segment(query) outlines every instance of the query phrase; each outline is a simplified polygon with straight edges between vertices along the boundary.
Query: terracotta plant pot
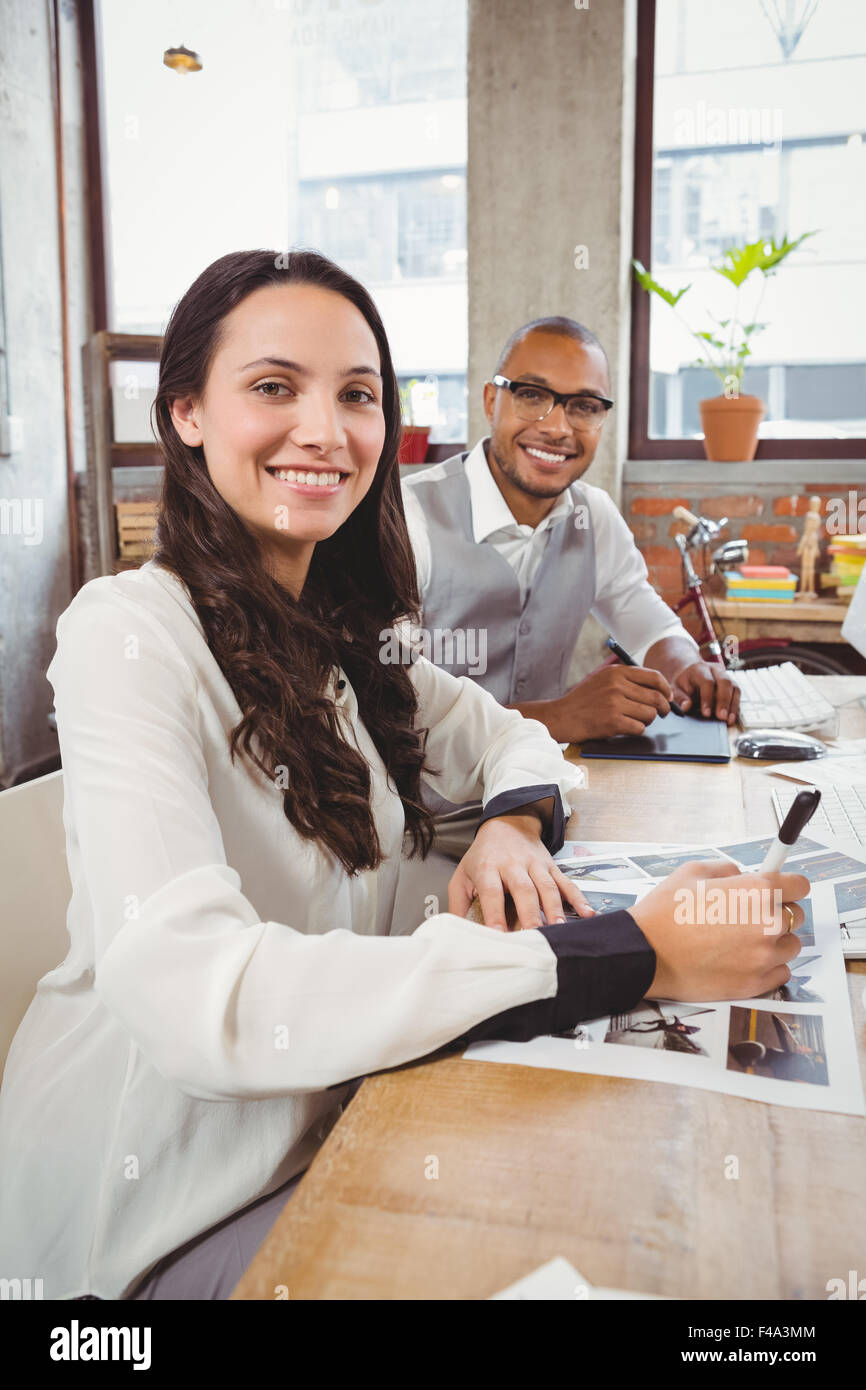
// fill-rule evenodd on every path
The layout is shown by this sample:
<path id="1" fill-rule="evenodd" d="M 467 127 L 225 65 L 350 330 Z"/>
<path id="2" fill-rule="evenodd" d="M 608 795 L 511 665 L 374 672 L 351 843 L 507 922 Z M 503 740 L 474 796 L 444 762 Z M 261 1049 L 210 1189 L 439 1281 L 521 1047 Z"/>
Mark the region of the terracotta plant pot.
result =
<path id="1" fill-rule="evenodd" d="M 426 457 L 430 427 L 404 426 L 398 458 L 399 464 L 414 464 L 423 463 Z"/>
<path id="2" fill-rule="evenodd" d="M 765 404 L 757 396 L 741 394 L 735 397 L 718 396 L 701 400 L 699 406 L 704 436 L 705 452 L 708 460 L 740 462 L 753 460 L 756 452 L 759 426 L 766 412 Z"/>

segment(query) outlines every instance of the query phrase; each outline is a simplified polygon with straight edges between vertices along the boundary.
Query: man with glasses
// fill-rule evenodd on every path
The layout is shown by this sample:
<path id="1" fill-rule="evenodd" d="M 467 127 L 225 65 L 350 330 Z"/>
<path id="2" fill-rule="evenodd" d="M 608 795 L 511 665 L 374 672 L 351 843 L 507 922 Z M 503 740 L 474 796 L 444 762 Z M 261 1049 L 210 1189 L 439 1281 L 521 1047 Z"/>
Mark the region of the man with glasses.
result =
<path id="1" fill-rule="evenodd" d="M 405 478 L 403 488 L 406 515 L 417 564 L 422 603 L 421 624 L 410 637 L 424 654 L 458 676 L 469 675 L 504 704 L 544 723 L 554 738 L 562 744 L 623 733 L 638 734 L 675 699 L 679 707 L 734 722 L 739 694 L 720 668 L 702 662 L 697 645 L 649 583 L 646 566 L 625 523 L 606 491 L 579 481 L 592 463 L 611 402 L 607 357 L 595 336 L 573 319 L 554 317 L 529 322 L 511 336 L 483 393 L 490 433 L 470 450 Z M 437 822 L 433 850 L 426 860 L 404 859 L 393 917 L 392 934 L 412 931 L 432 902 L 464 912 L 472 887 L 453 866 L 472 844 L 482 810 L 479 803 L 456 807 L 425 786 L 425 799 Z M 590 613 L 640 665 L 609 665 L 570 685 L 569 672 L 580 629 Z M 519 815 L 521 806 L 544 799 L 550 787 L 520 787 L 496 797 L 498 816 Z M 558 849 L 563 829 L 561 807 L 556 808 L 544 842 Z"/>
<path id="2" fill-rule="evenodd" d="M 406 514 L 418 568 L 424 633 L 455 632 L 449 651 L 459 660 L 441 663 L 458 675 L 469 674 L 504 704 L 544 723 L 561 744 L 624 733 L 637 734 L 671 705 L 734 723 L 739 691 L 720 666 L 701 661 L 698 646 L 648 582 L 646 565 L 629 530 L 607 492 L 580 481 L 594 459 L 611 401 L 607 357 L 595 336 L 573 319 L 554 317 L 534 321 L 517 330 L 504 347 L 494 377 L 484 385 L 484 407 L 492 431 L 471 450 L 408 477 L 403 486 Z M 640 665 L 603 667 L 569 688 L 568 674 L 580 629 L 590 612 Z M 479 647 L 486 646 L 484 670 L 480 670 Z M 459 661 L 464 651 L 476 661 Z"/>

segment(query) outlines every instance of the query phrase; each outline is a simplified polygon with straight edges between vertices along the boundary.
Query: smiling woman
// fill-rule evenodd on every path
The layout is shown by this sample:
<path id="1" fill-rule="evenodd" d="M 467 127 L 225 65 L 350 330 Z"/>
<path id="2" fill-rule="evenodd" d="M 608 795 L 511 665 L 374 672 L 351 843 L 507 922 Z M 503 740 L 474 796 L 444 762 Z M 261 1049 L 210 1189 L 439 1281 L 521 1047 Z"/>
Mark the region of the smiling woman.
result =
<path id="1" fill-rule="evenodd" d="M 349 872 L 376 867 L 380 852 L 370 808 L 366 761 L 348 744 L 336 748 L 328 718 L 327 677 L 336 665 L 348 671 L 363 719 L 399 790 L 416 849 L 429 832 L 418 789 L 424 748 L 410 727 L 415 701 L 405 669 L 378 661 L 377 633 L 388 622 L 417 606 L 414 569 L 405 529 L 398 526 L 399 491 L 396 455 L 401 429 L 399 397 L 384 328 L 366 290 L 315 252 L 251 252 L 226 255 L 205 270 L 179 303 L 167 328 L 154 411 L 167 462 L 155 560 L 187 584 L 215 655 L 245 716 L 233 737 L 270 778 L 278 765 L 292 771 L 282 795 L 286 816 L 301 836 L 320 836 Z M 362 566 L 366 582 L 358 587 L 356 565 Z"/>
<path id="2" fill-rule="evenodd" d="M 355 510 L 371 487 L 387 435 L 379 344 L 362 312 L 332 285 L 297 278 L 315 267 L 321 278 L 324 263 L 308 256 L 293 273 L 275 268 L 275 281 L 255 288 L 226 314 L 211 353 L 206 383 L 177 397 L 164 394 L 177 435 L 190 449 L 202 448 L 211 482 L 258 539 L 269 571 L 297 597 L 303 587 L 315 543 L 329 538 Z M 244 360 L 262 341 L 272 349 L 251 362 Z M 361 365 L 344 366 L 340 352 Z M 170 390 L 166 370 L 162 390 Z"/>

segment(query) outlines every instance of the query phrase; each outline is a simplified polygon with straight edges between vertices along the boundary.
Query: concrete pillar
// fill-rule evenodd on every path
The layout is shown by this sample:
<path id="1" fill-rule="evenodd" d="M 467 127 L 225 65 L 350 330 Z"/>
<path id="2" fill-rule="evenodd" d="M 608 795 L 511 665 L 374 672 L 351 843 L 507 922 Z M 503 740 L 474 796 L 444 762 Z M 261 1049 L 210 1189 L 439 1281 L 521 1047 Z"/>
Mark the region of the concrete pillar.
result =
<path id="1" fill-rule="evenodd" d="M 469 446 L 486 431 L 480 393 L 506 338 L 521 322 L 552 313 L 576 318 L 598 335 L 610 357 L 615 405 L 587 480 L 606 489 L 619 502 L 621 473 L 627 445 L 629 325 L 630 321 L 636 12 L 635 0 L 585 0 L 585 8 L 566 0 L 469 0 L 468 86 Z M 583 634 L 573 668 L 574 678 L 599 663 L 599 628 L 592 621 Z"/>

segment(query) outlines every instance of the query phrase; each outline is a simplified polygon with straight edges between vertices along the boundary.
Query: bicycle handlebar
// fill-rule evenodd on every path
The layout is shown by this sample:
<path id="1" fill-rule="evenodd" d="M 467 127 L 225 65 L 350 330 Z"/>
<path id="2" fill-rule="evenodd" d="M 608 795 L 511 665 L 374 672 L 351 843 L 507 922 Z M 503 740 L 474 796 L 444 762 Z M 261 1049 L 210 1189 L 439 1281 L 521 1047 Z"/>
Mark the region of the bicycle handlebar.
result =
<path id="1" fill-rule="evenodd" d="M 699 524 L 699 518 L 683 506 L 676 506 L 673 511 L 674 517 L 684 522 L 693 527 Z"/>

